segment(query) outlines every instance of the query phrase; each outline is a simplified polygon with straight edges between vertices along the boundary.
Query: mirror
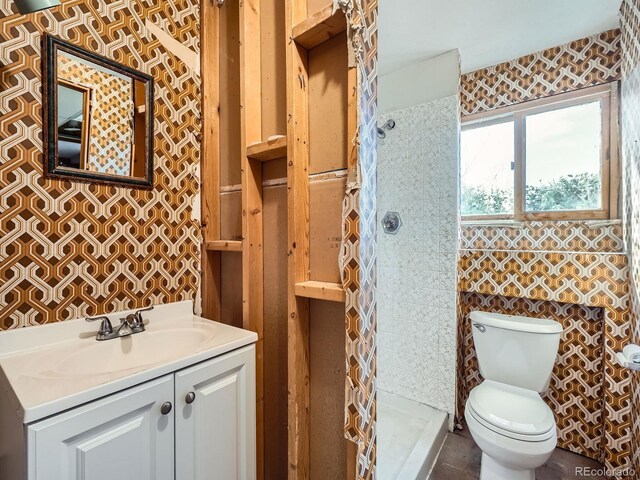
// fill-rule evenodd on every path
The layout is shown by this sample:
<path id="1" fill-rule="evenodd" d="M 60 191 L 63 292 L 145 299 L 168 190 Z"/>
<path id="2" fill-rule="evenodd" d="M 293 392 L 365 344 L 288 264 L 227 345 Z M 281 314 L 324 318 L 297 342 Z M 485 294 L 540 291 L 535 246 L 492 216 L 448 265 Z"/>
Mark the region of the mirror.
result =
<path id="1" fill-rule="evenodd" d="M 45 35 L 43 77 L 45 84 L 43 99 L 45 162 L 45 174 L 50 177 L 149 188 L 153 186 L 153 79 L 149 76 L 106 58 L 84 50 L 50 35 Z"/>

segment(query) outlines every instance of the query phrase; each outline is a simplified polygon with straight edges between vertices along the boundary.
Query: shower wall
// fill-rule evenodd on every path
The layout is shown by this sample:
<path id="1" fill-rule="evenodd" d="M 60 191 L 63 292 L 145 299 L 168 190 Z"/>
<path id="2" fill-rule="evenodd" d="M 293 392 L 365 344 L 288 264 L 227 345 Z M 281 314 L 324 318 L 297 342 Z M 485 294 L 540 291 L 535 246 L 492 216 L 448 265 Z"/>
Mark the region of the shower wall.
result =
<path id="1" fill-rule="evenodd" d="M 379 126 L 391 118 L 397 123 L 378 144 L 378 221 L 388 211 L 399 212 L 402 224 L 397 234 L 388 234 L 378 228 L 378 387 L 453 415 L 455 408 L 456 314 L 456 284 L 458 233 L 458 176 L 459 97 L 457 91 L 459 76 L 459 59 L 457 50 L 418 65 L 411 66 L 412 74 L 404 70 L 380 78 L 380 106 L 386 110 L 379 118 Z M 415 88 L 394 80 L 412 78 L 416 84 Z M 429 98 L 430 92 L 437 92 L 438 98 Z M 413 100 L 406 92 L 414 92 Z"/>

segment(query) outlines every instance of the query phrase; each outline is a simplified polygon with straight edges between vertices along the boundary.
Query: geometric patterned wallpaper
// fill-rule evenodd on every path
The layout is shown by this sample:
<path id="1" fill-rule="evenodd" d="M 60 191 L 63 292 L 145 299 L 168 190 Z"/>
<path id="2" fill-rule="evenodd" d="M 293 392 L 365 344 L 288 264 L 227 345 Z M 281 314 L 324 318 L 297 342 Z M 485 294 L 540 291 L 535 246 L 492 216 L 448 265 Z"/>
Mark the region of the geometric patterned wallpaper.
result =
<path id="1" fill-rule="evenodd" d="M 378 36 L 377 32 L 378 0 L 347 0 L 333 3 L 335 7 L 340 7 L 346 15 L 349 42 L 348 48 L 352 66 L 356 68 L 358 109 L 357 119 L 358 129 L 357 138 L 352 139 L 356 145 L 357 165 L 355 175 L 350 175 L 343 201 L 340 264 L 342 284 L 346 294 L 345 309 L 345 392 L 344 433 L 346 438 L 356 444 L 355 479 L 360 480 L 372 480 L 376 478 L 377 445 L 376 386 L 377 371 L 376 356 L 377 309 L 376 296 L 377 267 L 376 235 L 377 221 L 376 191 L 377 139 L 376 134 L 377 108 Z"/>
<path id="2" fill-rule="evenodd" d="M 636 344 L 640 344 L 640 194 L 639 186 L 640 182 L 640 0 L 623 0 L 621 8 L 622 81 L 621 96 L 621 144 L 623 175 L 623 209 L 625 232 L 625 243 L 629 258 L 631 277 L 630 287 L 632 327 L 631 341 Z M 640 479 L 640 372 L 628 372 L 632 380 L 631 416 L 632 422 L 632 463 L 637 475 Z"/>
<path id="3" fill-rule="evenodd" d="M 63 78 L 73 84 L 90 87 L 90 118 L 82 121 L 89 121 L 89 143 L 85 169 L 89 171 L 128 176 L 131 170 L 131 156 L 132 152 L 134 111 L 133 110 L 133 81 L 95 68 L 89 64 L 77 60 L 59 51 L 57 61 L 57 69 L 58 78 Z"/>
<path id="4" fill-rule="evenodd" d="M 572 359 L 566 351 L 582 352 L 587 372 L 566 382 L 556 367 L 547 400 L 558 420 L 559 446 L 603 461 L 607 467 L 621 470 L 630 466 L 632 455 L 631 382 L 628 373 L 617 364 L 615 355 L 629 340 L 631 321 L 629 313 L 629 271 L 627 257 L 624 253 L 622 224 L 614 223 L 595 227 L 585 222 L 526 222 L 518 225 L 464 225 L 461 231 L 461 253 L 459 267 L 460 300 L 458 342 L 462 347 L 458 360 L 458 409 L 462 406 L 468 392 L 480 375 L 474 368 L 475 357 L 469 351 L 468 312 L 475 308 L 482 308 L 501 313 L 516 313 L 555 318 L 565 326 L 558 359 L 571 370 Z M 464 116 L 595 85 L 619 80 L 621 67 L 620 30 L 612 30 L 464 75 L 461 79 L 461 105 Z M 569 389 L 560 394 L 560 387 Z M 577 394 L 586 388 L 586 395 Z"/>
<path id="5" fill-rule="evenodd" d="M 462 75 L 461 80 L 461 107 L 463 116 L 469 115 L 591 86 L 616 81 L 620 76 L 620 32 L 616 29 L 581 39 Z"/>
<path id="6" fill-rule="evenodd" d="M 610 222 L 593 225 L 583 221 L 536 221 L 513 225 L 507 224 L 485 225 L 481 227 L 477 224 L 462 224 L 460 237 L 461 243 L 460 248 L 464 250 L 481 250 L 490 249 L 494 250 L 549 251 L 612 252 L 624 252 L 624 244 L 622 222 Z"/>
<path id="7" fill-rule="evenodd" d="M 558 431 L 558 446 L 595 459 L 600 457 L 603 432 L 603 309 L 572 304 L 462 292 L 462 309 L 459 336 L 462 340 L 459 350 L 458 409 L 462 412 L 470 391 L 482 381 L 479 371 L 472 338 L 472 330 L 469 315 L 472 310 L 479 310 L 554 319 L 562 324 L 565 330 L 560 343 L 558 359 L 554 367 L 548 391 L 544 398 L 554 414 Z"/>
<path id="8" fill-rule="evenodd" d="M 489 244 L 486 249 L 461 250 L 459 268 L 460 307 L 458 317 L 458 345 L 468 345 L 471 339 L 468 324 L 468 313 L 475 308 L 484 308 L 499 313 L 513 313 L 557 317 L 565 326 L 561 351 L 581 352 L 589 359 L 591 376 L 585 372 L 586 382 L 593 387 L 586 396 L 566 395 L 555 395 L 552 388 L 550 398 L 556 401 L 549 404 L 556 415 L 565 412 L 564 425 L 583 425 L 579 430 L 565 429 L 559 445 L 570 450 L 602 460 L 608 468 L 623 469 L 629 465 L 631 452 L 630 381 L 628 372 L 618 365 L 615 356 L 629 341 L 630 328 L 627 255 L 617 252 L 551 251 L 541 250 L 505 250 Z M 462 357 L 459 351 L 458 363 L 459 411 L 466 394 L 465 385 L 470 388 L 477 373 L 465 370 L 465 366 L 474 367 L 468 353 Z M 583 320 L 584 315 L 561 315 L 559 305 L 571 309 L 587 308 L 591 313 Z M 577 378 L 568 388 L 578 391 L 583 387 Z M 595 315 L 600 315 L 602 320 L 592 324 Z M 602 417 L 593 409 L 601 405 Z M 594 251 L 595 245 L 586 247 Z"/>
<path id="9" fill-rule="evenodd" d="M 26 16 L 19 15 L 12 0 L 0 0 L 0 190 L 0 329 L 28 326 L 146 305 L 196 298 L 199 281 L 199 260 L 200 226 L 192 206 L 199 192 L 200 79 L 190 68 L 145 29 L 145 20 L 152 22 L 194 52 L 199 53 L 199 4 L 197 0 L 113 0 L 66 0 L 59 7 Z M 155 80 L 154 137 L 155 184 L 152 190 L 135 189 L 43 178 L 41 66 L 41 37 L 45 32 L 151 75 Z"/>

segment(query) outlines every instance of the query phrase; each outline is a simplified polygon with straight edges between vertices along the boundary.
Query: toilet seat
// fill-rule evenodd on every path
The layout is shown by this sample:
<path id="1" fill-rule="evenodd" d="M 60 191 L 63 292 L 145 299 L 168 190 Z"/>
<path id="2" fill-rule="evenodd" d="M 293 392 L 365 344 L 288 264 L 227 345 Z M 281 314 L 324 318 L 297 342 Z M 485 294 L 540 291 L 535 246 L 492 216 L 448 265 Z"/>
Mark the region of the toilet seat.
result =
<path id="1" fill-rule="evenodd" d="M 528 442 L 536 442 L 545 441 L 556 434 L 555 421 L 552 411 L 541 398 L 537 392 L 489 380 L 485 380 L 482 384 L 476 387 L 471 391 L 467 404 L 469 412 L 478 423 L 498 434 L 517 440 Z"/>
<path id="2" fill-rule="evenodd" d="M 485 420 L 476 413 L 471 406 L 467 404 L 465 415 L 469 415 L 482 427 L 496 434 L 506 438 L 506 439 L 518 441 L 525 443 L 530 443 L 543 442 L 555 437 L 556 435 L 556 430 L 555 425 L 548 431 L 542 434 L 536 435 L 520 434 L 501 429 L 490 423 Z"/>

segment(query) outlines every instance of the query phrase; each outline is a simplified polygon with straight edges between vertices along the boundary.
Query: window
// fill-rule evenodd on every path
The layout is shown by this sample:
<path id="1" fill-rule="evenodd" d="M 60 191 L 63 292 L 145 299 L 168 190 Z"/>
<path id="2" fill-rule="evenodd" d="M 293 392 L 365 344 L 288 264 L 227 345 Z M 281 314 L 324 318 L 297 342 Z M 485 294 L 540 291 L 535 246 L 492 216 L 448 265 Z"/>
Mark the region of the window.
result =
<path id="1" fill-rule="evenodd" d="M 617 84 L 610 84 L 554 96 L 464 118 L 461 135 L 461 212 L 463 220 L 500 219 L 531 220 L 576 219 L 608 219 L 617 216 L 617 108 Z"/>

